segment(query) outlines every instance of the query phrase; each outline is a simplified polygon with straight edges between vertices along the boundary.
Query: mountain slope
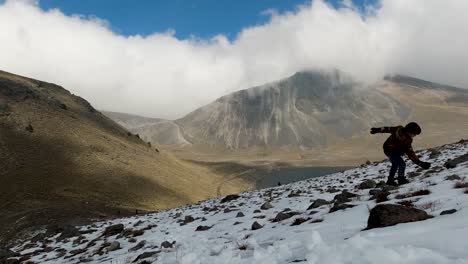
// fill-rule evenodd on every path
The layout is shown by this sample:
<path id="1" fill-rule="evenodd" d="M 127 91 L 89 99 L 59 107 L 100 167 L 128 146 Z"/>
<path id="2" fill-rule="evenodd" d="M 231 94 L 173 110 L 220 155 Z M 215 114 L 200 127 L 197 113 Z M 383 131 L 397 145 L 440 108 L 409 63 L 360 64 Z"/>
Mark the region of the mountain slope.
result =
<path id="1" fill-rule="evenodd" d="M 468 133 L 468 90 L 429 82 L 402 75 L 388 76 L 383 80 L 372 85 L 365 85 L 355 82 L 340 72 L 326 72 L 313 71 L 297 73 L 289 78 L 277 82 L 232 93 L 194 111 L 181 119 L 145 126 L 138 129 L 144 139 L 155 143 L 167 145 L 178 151 L 178 146 L 185 146 L 176 154 L 185 159 L 266 161 L 279 160 L 310 166 L 339 165 L 354 165 L 364 162 L 369 157 L 383 158 L 381 147 L 377 147 L 384 139 L 384 135 L 370 137 L 368 131 L 371 126 L 388 126 L 403 125 L 411 121 L 419 122 L 424 131 L 415 141 L 415 148 L 431 147 L 440 144 L 452 142 Z"/>
<path id="2" fill-rule="evenodd" d="M 56 85 L 22 77 L 4 72 L 0 72 L 0 197 L 2 201 L 0 212 L 1 233 L 14 235 L 18 227 L 33 224 L 49 224 L 54 219 L 77 219 L 81 217 L 94 217 L 100 215 L 117 214 L 119 209 L 138 209 L 153 210 L 167 208 L 212 197 L 217 195 L 218 182 L 223 178 L 204 167 L 179 161 L 166 152 L 157 150 L 98 112 L 85 100 Z M 222 191 L 231 192 L 247 187 L 241 182 L 232 182 L 225 185 Z M 9 235 L 5 235 L 0 238 L 4 239 Z"/>
<path id="3" fill-rule="evenodd" d="M 409 162 L 407 174 L 411 180 L 410 184 L 393 188 L 380 183 L 388 170 L 389 161 L 377 162 L 343 172 L 278 187 L 243 193 L 221 199 L 213 199 L 185 207 L 139 217 L 125 218 L 78 227 L 83 234 L 82 238 L 71 237 L 68 241 L 57 241 L 59 234 L 35 242 L 25 241 L 12 250 L 41 263 L 74 263 L 79 260 L 91 263 L 155 261 L 159 263 L 360 263 L 438 263 L 468 263 L 468 254 L 465 243 L 468 230 L 466 219 L 468 215 L 468 140 L 432 149 L 418 152 L 422 159 L 432 163 L 431 170 L 422 170 Z M 433 217 L 426 220 L 367 230 L 369 213 L 378 204 L 401 204 L 424 211 Z M 446 162 L 460 156 L 464 157 L 456 167 L 445 168 Z M 376 200 L 369 194 L 385 190 L 387 199 Z M 48 247 L 55 248 L 51 253 L 42 249 Z M 349 192 L 358 196 L 351 198 Z M 259 223 L 253 231 L 254 222 Z"/>

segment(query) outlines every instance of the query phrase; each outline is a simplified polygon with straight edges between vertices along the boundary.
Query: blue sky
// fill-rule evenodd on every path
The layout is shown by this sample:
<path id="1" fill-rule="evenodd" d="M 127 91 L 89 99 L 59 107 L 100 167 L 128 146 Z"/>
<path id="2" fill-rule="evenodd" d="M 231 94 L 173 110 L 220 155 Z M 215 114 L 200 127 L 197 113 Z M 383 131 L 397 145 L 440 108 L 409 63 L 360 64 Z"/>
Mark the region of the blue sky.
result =
<path id="1" fill-rule="evenodd" d="M 39 0 L 40 7 L 45 10 L 53 8 L 58 8 L 67 15 L 76 14 L 87 16 L 95 16 L 108 22 L 111 29 L 118 34 L 127 35 L 148 35 L 155 32 L 163 32 L 169 29 L 175 30 L 177 38 L 184 39 L 194 35 L 201 38 L 209 38 L 221 33 L 232 40 L 243 28 L 265 23 L 270 17 L 263 12 L 269 9 L 274 9 L 280 13 L 296 10 L 298 5 L 310 3 L 310 0 L 194 0 L 100 0 Z M 359 7 L 375 2 L 375 0 L 353 0 L 354 4 Z M 333 6 L 339 6 L 342 0 L 328 0 Z"/>

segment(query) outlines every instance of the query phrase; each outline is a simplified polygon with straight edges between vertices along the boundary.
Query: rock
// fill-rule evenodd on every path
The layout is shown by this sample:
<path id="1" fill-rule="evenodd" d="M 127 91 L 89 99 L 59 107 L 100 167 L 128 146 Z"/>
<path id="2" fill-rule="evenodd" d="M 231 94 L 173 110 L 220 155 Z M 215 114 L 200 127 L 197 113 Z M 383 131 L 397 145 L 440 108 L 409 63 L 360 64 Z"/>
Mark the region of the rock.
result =
<path id="1" fill-rule="evenodd" d="M 55 234 L 60 233 L 60 235 L 57 239 L 57 241 L 62 241 L 69 238 L 73 237 L 77 237 L 81 235 L 81 234 L 78 229 L 73 226 L 69 225 L 60 226 L 56 225 L 48 226 L 45 236 L 49 237 L 50 236 Z"/>
<path id="2" fill-rule="evenodd" d="M 462 155 L 454 159 L 450 160 L 447 161 L 444 165 L 447 169 L 454 168 L 460 163 L 467 162 L 468 160 L 468 153 L 463 155 Z"/>
<path id="3" fill-rule="evenodd" d="M 5 264 L 19 264 L 21 263 L 20 260 L 14 258 L 12 259 L 7 259 L 4 261 L 0 262 L 0 263 Z"/>
<path id="4" fill-rule="evenodd" d="M 240 198 L 240 196 L 235 194 L 230 194 L 232 195 L 228 195 L 221 200 L 221 203 L 224 203 L 235 200 L 239 198 Z"/>
<path id="5" fill-rule="evenodd" d="M 383 192 L 384 191 L 388 191 L 389 192 L 395 190 L 399 189 L 398 188 L 398 186 L 386 185 L 382 187 Z"/>
<path id="6" fill-rule="evenodd" d="M 133 259 L 133 263 L 137 262 L 144 259 L 152 257 L 156 255 L 162 251 L 148 251 L 150 252 L 145 252 L 141 254 L 134 260 Z"/>
<path id="7" fill-rule="evenodd" d="M 146 243 L 146 240 L 143 240 L 141 241 L 135 246 L 129 249 L 129 252 L 133 252 L 138 250 L 144 247 Z"/>
<path id="8" fill-rule="evenodd" d="M 257 209 L 252 212 L 254 213 L 262 213 L 260 212 L 262 211 Z"/>
<path id="9" fill-rule="evenodd" d="M 212 226 L 198 226 L 195 231 L 204 231 L 208 230 L 212 228 Z"/>
<path id="10" fill-rule="evenodd" d="M 114 241 L 114 243 L 113 241 L 107 249 L 109 251 L 114 251 L 120 249 L 120 243 L 118 241 Z"/>
<path id="11" fill-rule="evenodd" d="M 273 208 L 273 207 L 269 202 L 265 202 L 261 207 L 260 209 L 265 210 L 267 210 Z"/>
<path id="12" fill-rule="evenodd" d="M 175 241 L 171 242 L 173 243 L 166 241 L 165 241 L 161 243 L 161 248 L 173 248 L 173 246 L 175 243 Z"/>
<path id="13" fill-rule="evenodd" d="M 300 225 L 301 224 L 309 220 L 310 220 L 310 218 L 306 219 L 301 217 L 298 218 L 297 217 L 291 225 L 292 226 Z"/>
<path id="14" fill-rule="evenodd" d="M 185 215 L 184 222 L 185 224 L 195 221 L 195 220 L 191 215 L 187 215 L 186 217 Z"/>
<path id="15" fill-rule="evenodd" d="M 132 236 L 135 237 L 143 235 L 145 231 L 143 230 L 135 230 L 132 232 Z"/>
<path id="16" fill-rule="evenodd" d="M 440 215 L 445 215 L 452 214 L 458 211 L 456 209 L 452 209 L 450 210 L 446 210 L 441 212 Z"/>
<path id="17" fill-rule="evenodd" d="M 461 177 L 457 175 L 450 175 L 449 177 L 448 175 L 445 179 L 445 180 L 449 180 L 453 181 L 457 180 L 461 180 Z"/>
<path id="18" fill-rule="evenodd" d="M 318 199 L 314 201 L 307 209 L 308 210 L 320 207 L 321 206 L 330 204 L 331 203 L 323 199 Z"/>
<path id="19" fill-rule="evenodd" d="M 276 215 L 276 216 L 273 220 L 273 222 L 279 222 L 290 218 L 295 215 L 300 214 L 296 212 L 281 212 Z"/>
<path id="20" fill-rule="evenodd" d="M 442 153 L 436 149 L 429 149 L 430 155 L 429 153 L 429 158 L 432 159 L 436 158 Z"/>
<path id="21" fill-rule="evenodd" d="M 124 225 L 122 224 L 117 224 L 115 225 L 114 225 L 106 227 L 105 231 L 104 231 L 103 235 L 107 237 L 110 236 L 116 235 L 122 233 L 124 230 Z"/>
<path id="22" fill-rule="evenodd" d="M 361 189 L 368 189 L 375 188 L 377 184 L 374 180 L 373 180 L 370 179 L 366 180 L 360 184 L 359 184 L 358 188 Z"/>
<path id="23" fill-rule="evenodd" d="M 252 224 L 251 229 L 253 230 L 257 230 L 263 228 L 263 226 L 257 222 L 256 221 Z"/>
<path id="24" fill-rule="evenodd" d="M 377 228 L 390 226 L 402 223 L 412 222 L 425 220 L 432 217 L 428 215 L 425 211 L 414 208 L 409 208 L 401 205 L 391 204 L 379 204 L 371 210 L 369 215 L 367 229 Z"/>
<path id="25" fill-rule="evenodd" d="M 236 216 L 236 218 L 240 217 L 244 217 L 245 216 L 242 212 L 238 212 Z"/>
<path id="26" fill-rule="evenodd" d="M 342 193 L 335 196 L 334 199 L 336 205 L 336 203 L 340 204 L 345 203 L 351 201 L 350 199 L 356 197 L 357 197 L 357 195 L 349 192 L 347 191 L 343 191 Z"/>
<path id="27" fill-rule="evenodd" d="M 384 190 L 380 189 L 373 189 L 369 190 L 369 195 L 373 196 L 377 194 L 382 192 Z"/>
<path id="28" fill-rule="evenodd" d="M 329 213 L 335 212 L 339 210 L 346 210 L 344 209 L 355 207 L 355 205 L 348 204 L 344 203 L 335 203 L 333 207 L 330 209 Z"/>

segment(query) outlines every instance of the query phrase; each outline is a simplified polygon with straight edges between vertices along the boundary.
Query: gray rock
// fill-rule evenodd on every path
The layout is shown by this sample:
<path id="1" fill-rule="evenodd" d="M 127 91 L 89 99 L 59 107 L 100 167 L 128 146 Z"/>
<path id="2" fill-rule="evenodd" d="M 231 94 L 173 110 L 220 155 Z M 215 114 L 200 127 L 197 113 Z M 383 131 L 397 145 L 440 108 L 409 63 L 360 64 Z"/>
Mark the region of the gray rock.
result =
<path id="1" fill-rule="evenodd" d="M 342 193 L 335 196 L 334 198 L 335 204 L 340 204 L 345 203 L 351 201 L 351 198 L 357 197 L 357 195 L 349 192 L 347 191 L 343 191 Z"/>
<path id="2" fill-rule="evenodd" d="M 273 207 L 269 202 L 265 202 L 261 207 L 260 209 L 265 210 L 267 210 L 273 208 Z"/>
<path id="3" fill-rule="evenodd" d="M 360 184 L 359 184 L 358 188 L 361 189 L 368 189 L 375 188 L 377 184 L 374 180 L 373 180 L 370 179 L 366 180 Z"/>
<path id="4" fill-rule="evenodd" d="M 154 257 L 162 251 L 147 251 L 149 252 L 145 252 L 141 254 L 134 260 L 133 259 L 133 263 L 137 262 L 144 259 Z"/>
<path id="5" fill-rule="evenodd" d="M 454 168 L 459 164 L 468 161 L 468 153 L 463 155 L 462 155 L 454 159 L 450 160 L 447 161 L 444 165 L 447 169 Z"/>
<path id="6" fill-rule="evenodd" d="M 240 217 L 244 217 L 245 216 L 242 212 L 238 212 L 236 216 L 237 218 Z"/>
<path id="7" fill-rule="evenodd" d="M 135 246 L 129 249 L 129 252 L 133 252 L 138 250 L 144 247 L 146 243 L 146 240 L 143 240 L 141 241 Z"/>
<path id="8" fill-rule="evenodd" d="M 114 251 L 120 249 L 120 243 L 118 241 L 114 241 L 114 243 L 113 241 L 109 247 L 108 246 L 108 251 Z"/>
<path id="9" fill-rule="evenodd" d="M 452 210 L 448 210 L 442 211 L 440 215 L 445 215 L 452 214 L 458 211 L 455 209 L 450 209 Z"/>
<path id="10" fill-rule="evenodd" d="M 119 234 L 123 232 L 124 230 L 124 225 L 122 224 L 118 224 L 114 225 L 106 227 L 105 231 L 104 231 L 103 235 L 107 237 L 107 236 L 111 236 Z"/>
<path id="11" fill-rule="evenodd" d="M 185 215 L 184 222 L 185 224 L 195 221 L 195 220 L 191 215 L 187 215 L 186 217 Z"/>
<path id="12" fill-rule="evenodd" d="M 391 204 L 379 204 L 371 210 L 369 215 L 367 229 L 377 228 L 390 226 L 402 223 L 412 222 L 425 220 L 433 216 L 428 215 L 425 211 L 414 208 L 409 208 L 401 205 Z"/>
<path id="13" fill-rule="evenodd" d="M 173 248 L 173 246 L 175 243 L 175 241 L 171 243 L 172 242 L 165 241 L 161 243 L 161 248 Z"/>
<path id="14" fill-rule="evenodd" d="M 314 201 L 307 209 L 308 210 L 320 207 L 321 206 L 330 204 L 330 202 L 323 199 L 318 199 Z"/>
<path id="15" fill-rule="evenodd" d="M 195 231 L 206 231 L 212 228 L 212 226 L 198 226 Z"/>
<path id="16" fill-rule="evenodd" d="M 57 238 L 57 241 L 61 241 L 67 238 L 76 237 L 81 235 L 81 234 L 78 229 L 73 226 L 69 225 L 64 225 L 61 231 L 61 235 Z"/>
<path id="17" fill-rule="evenodd" d="M 330 209 L 329 213 L 335 212 L 339 210 L 344 210 L 348 208 L 352 208 L 356 206 L 354 205 L 343 203 L 335 203 L 333 207 Z"/>
<path id="18" fill-rule="evenodd" d="M 240 198 L 240 196 L 235 194 L 230 194 L 232 195 L 228 195 L 221 200 L 221 203 L 224 203 L 235 200 L 239 198 Z"/>
<path id="19" fill-rule="evenodd" d="M 448 175 L 445 179 L 445 180 L 449 180 L 453 181 L 457 180 L 461 180 L 461 177 L 457 175 L 450 175 L 449 177 Z"/>
<path id="20" fill-rule="evenodd" d="M 273 222 L 279 222 L 290 218 L 295 215 L 300 214 L 297 212 L 279 212 L 273 220 Z"/>
<path id="21" fill-rule="evenodd" d="M 252 225 L 251 229 L 253 230 L 257 230 L 263 228 L 263 226 L 257 222 L 255 221 Z"/>

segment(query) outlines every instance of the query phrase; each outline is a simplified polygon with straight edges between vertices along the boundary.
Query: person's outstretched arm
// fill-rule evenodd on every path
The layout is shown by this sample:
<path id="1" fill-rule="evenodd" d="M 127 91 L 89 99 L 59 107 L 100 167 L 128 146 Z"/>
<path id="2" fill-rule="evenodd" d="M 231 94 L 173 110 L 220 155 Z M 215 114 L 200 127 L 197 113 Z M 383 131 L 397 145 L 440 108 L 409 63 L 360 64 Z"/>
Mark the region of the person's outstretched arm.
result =
<path id="1" fill-rule="evenodd" d="M 382 133 L 393 133 L 400 127 L 398 126 L 394 127 L 385 127 L 371 128 L 370 132 L 371 134 Z"/>
<path id="2" fill-rule="evenodd" d="M 424 169 L 429 169 L 431 164 L 430 163 L 419 160 L 419 159 L 415 153 L 412 147 L 413 146 L 409 146 L 405 153 L 408 157 L 411 160 L 417 165 L 421 166 Z"/>

